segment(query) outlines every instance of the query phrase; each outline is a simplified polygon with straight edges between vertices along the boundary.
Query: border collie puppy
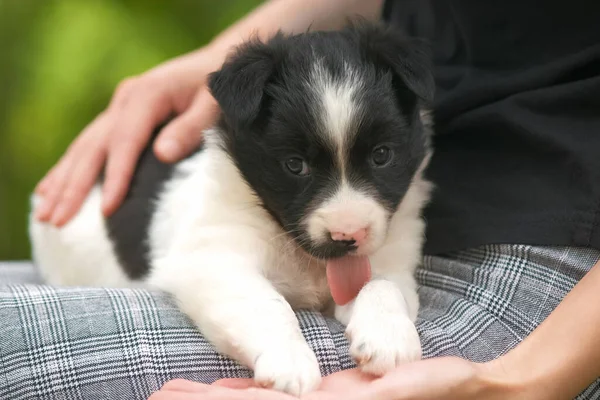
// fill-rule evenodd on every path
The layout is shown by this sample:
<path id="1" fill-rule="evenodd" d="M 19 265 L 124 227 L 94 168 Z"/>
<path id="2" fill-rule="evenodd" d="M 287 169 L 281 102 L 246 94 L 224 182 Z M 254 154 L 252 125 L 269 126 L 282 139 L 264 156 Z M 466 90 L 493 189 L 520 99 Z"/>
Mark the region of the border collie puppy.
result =
<path id="1" fill-rule="evenodd" d="M 149 147 L 141 159 L 128 196 L 121 208 L 107 220 L 101 216 L 101 186 L 94 187 L 78 215 L 61 229 L 29 219 L 34 259 L 48 283 L 57 285 L 148 286 L 172 293 L 184 311 L 218 350 L 252 369 L 258 384 L 298 395 L 318 387 L 321 377 L 318 362 L 302 335 L 293 309 L 331 311 L 347 328 L 351 354 L 364 371 L 378 375 L 421 356 L 420 340 L 414 324 L 419 309 L 414 270 L 420 261 L 424 229 L 421 211 L 429 197 L 430 185 L 422 176 L 430 155 L 429 142 L 430 128 L 425 107 L 433 97 L 434 84 L 425 45 L 382 26 L 360 23 L 335 32 L 312 32 L 296 35 L 277 34 L 267 42 L 251 41 L 239 47 L 209 80 L 209 88 L 223 111 L 218 125 L 206 132 L 203 148 L 173 167 L 158 163 Z"/>

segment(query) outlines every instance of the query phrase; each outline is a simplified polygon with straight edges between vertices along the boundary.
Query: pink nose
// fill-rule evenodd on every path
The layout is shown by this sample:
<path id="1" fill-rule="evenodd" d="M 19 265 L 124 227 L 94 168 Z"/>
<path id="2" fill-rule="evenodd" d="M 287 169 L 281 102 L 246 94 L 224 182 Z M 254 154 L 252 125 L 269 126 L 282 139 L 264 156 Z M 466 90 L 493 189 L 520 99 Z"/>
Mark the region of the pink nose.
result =
<path id="1" fill-rule="evenodd" d="M 335 241 L 349 241 L 354 240 L 357 245 L 361 245 L 365 240 L 367 236 L 367 228 L 362 228 L 352 233 L 340 232 L 331 232 L 331 238 Z"/>

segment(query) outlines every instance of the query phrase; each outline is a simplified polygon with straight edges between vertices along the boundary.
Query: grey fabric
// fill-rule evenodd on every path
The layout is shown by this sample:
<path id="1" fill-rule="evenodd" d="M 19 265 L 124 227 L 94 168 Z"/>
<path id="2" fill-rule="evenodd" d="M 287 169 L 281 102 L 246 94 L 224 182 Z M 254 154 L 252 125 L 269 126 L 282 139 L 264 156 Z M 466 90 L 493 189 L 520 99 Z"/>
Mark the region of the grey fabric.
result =
<path id="1" fill-rule="evenodd" d="M 189 319 L 178 310 L 172 298 L 163 293 L 134 289 L 60 288 L 41 285 L 35 271 L 29 263 L 0 263 L 0 399 L 144 399 L 169 379 L 180 377 L 208 383 L 223 377 L 252 376 L 249 371 L 215 352 L 194 327 Z M 435 257 L 426 257 L 417 274 L 420 285 L 421 309 L 418 324 L 425 356 L 454 355 L 477 361 L 486 361 L 502 355 L 515 346 L 542 321 L 600 257 L 600 251 L 580 248 L 540 248 L 516 245 L 496 245 Z M 298 313 L 304 335 L 318 356 L 323 375 L 355 366 L 348 355 L 348 344 L 343 334 L 343 326 L 316 313 L 302 311 Z M 600 383 L 596 382 L 580 395 L 579 399 L 600 399 Z"/>
<path id="2" fill-rule="evenodd" d="M 40 277 L 32 263 L 27 261 L 18 261 L 4 262 L 0 261 L 0 286 L 10 284 L 42 284 L 43 282 L 42 278 Z"/>

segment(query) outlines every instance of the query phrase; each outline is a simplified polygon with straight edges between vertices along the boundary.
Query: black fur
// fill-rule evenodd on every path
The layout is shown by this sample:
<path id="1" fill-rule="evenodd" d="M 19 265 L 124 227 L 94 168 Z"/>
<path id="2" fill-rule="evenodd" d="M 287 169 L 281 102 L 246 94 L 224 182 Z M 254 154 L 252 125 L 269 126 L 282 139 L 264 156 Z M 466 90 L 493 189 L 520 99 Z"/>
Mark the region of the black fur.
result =
<path id="1" fill-rule="evenodd" d="M 347 243 L 333 242 L 318 246 L 310 242 L 300 223 L 303 218 L 335 189 L 338 178 L 332 152 L 322 140 L 314 96 L 307 85 L 313 65 L 319 59 L 335 79 L 345 79 L 344 63 L 351 66 L 366 84 L 360 94 L 360 103 L 365 111 L 356 129 L 356 140 L 350 151 L 352 184 L 376 191 L 381 202 L 392 212 L 403 198 L 414 174 L 425 156 L 428 141 L 417 112 L 419 104 L 428 104 L 433 98 L 434 84 L 426 45 L 380 25 L 357 24 L 338 32 L 314 32 L 287 37 L 280 33 L 266 44 L 254 41 L 239 48 L 220 70 L 211 75 L 208 86 L 224 111 L 220 125 L 226 149 L 248 182 L 257 193 L 268 211 L 305 249 L 316 257 L 324 258 L 342 256 L 351 248 Z M 392 162 L 384 168 L 375 167 L 370 159 L 373 148 L 383 144 L 389 146 L 395 154 Z M 295 156 L 305 158 L 312 169 L 310 176 L 295 176 L 285 170 L 285 160 Z"/>
<path id="2" fill-rule="evenodd" d="M 141 279 L 146 276 L 149 271 L 149 250 L 148 235 L 151 218 L 155 210 L 155 201 L 163 184 L 171 178 L 173 171 L 173 165 L 160 162 L 155 155 L 150 145 L 143 152 L 140 158 L 127 195 L 119 209 L 104 221 L 115 252 L 127 275 L 132 279 Z M 161 126 L 153 133 L 153 139 L 160 132 Z"/>

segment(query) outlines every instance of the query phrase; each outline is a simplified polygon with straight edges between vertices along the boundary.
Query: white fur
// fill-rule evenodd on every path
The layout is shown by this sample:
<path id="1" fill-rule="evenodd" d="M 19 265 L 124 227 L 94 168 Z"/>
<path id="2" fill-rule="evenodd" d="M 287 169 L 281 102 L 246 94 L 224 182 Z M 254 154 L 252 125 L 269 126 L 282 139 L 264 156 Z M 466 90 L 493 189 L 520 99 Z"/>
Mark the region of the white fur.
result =
<path id="1" fill-rule="evenodd" d="M 356 98 L 363 84 L 357 73 L 349 65 L 344 64 L 345 79 L 335 79 L 322 63 L 316 63 L 311 74 L 311 80 L 308 84 L 317 97 L 315 104 L 319 108 L 314 112 L 321 117 L 321 122 L 325 132 L 325 137 L 332 150 L 336 153 L 342 180 L 345 180 L 345 169 L 347 161 L 347 151 L 353 137 L 357 133 L 355 127 L 361 110 Z"/>
<path id="2" fill-rule="evenodd" d="M 30 214 L 30 235 L 32 243 L 32 257 L 46 282 L 53 285 L 92 286 L 99 286 L 124 287 L 132 285 L 119 263 L 108 238 L 101 211 L 101 188 L 96 186 L 92 190 L 77 216 L 60 230 L 52 225 L 40 223 Z M 32 209 L 40 201 L 35 196 L 32 200 Z"/>
<path id="3" fill-rule="evenodd" d="M 308 255 L 270 218 L 227 155 L 216 145 L 214 132 L 207 132 L 207 145 L 205 151 L 176 166 L 176 176 L 164 188 L 158 200 L 158 209 L 150 226 L 151 272 L 144 283 L 174 294 L 184 312 L 188 314 L 206 337 L 219 350 L 253 369 L 258 383 L 296 395 L 305 393 L 317 387 L 320 381 L 320 372 L 316 358 L 303 337 L 293 310 L 299 308 L 324 309 L 331 304 L 323 263 Z M 334 224 L 346 219 L 352 223 L 351 213 L 359 211 L 357 223 L 361 224 L 368 220 L 372 230 L 370 250 L 376 251 L 370 256 L 374 276 L 351 304 L 336 309 L 337 317 L 348 326 L 352 353 L 366 371 L 382 373 L 402 362 L 420 357 L 420 346 L 413 322 L 419 307 L 413 272 L 419 261 L 424 225 L 419 215 L 429 193 L 429 187 L 419 173 L 391 221 L 380 229 L 381 211 L 366 194 L 350 190 L 345 186 L 321 208 L 326 222 L 331 217 Z M 79 213 L 64 228 L 56 229 L 31 218 L 30 231 L 35 260 L 49 283 L 71 285 L 116 286 L 136 285 L 122 272 L 104 227 L 100 212 L 100 191 L 97 187 L 91 193 Z M 360 213 L 368 208 L 372 216 Z"/>

